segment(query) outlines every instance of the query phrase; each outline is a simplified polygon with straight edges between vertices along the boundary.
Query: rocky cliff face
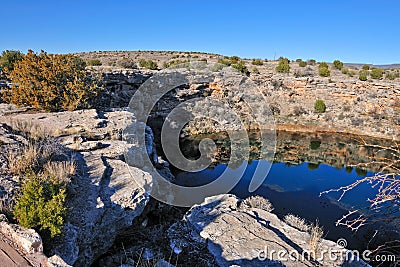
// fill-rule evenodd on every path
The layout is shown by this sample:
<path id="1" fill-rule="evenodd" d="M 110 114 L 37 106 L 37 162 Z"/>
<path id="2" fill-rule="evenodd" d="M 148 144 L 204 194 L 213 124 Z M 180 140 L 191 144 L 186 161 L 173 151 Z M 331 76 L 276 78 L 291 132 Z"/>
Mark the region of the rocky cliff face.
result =
<path id="1" fill-rule="evenodd" d="M 344 132 L 398 139 L 400 123 L 400 77 L 393 80 L 383 78 L 365 81 L 360 81 L 357 74 L 350 76 L 331 66 L 331 77 L 319 77 L 317 65 L 309 65 L 303 68 L 298 66 L 297 62 L 290 63 L 291 69 L 289 74 L 280 74 L 275 71 L 278 61 L 264 61 L 262 66 L 256 66 L 260 74 L 251 73 L 249 77 L 259 88 L 267 100 L 274 114 L 277 127 L 283 130 L 305 131 Z M 113 106 L 126 106 L 129 98 L 134 92 L 142 81 L 158 71 L 151 71 L 141 68 L 133 70 L 123 70 L 115 66 L 116 59 L 122 56 L 137 62 L 140 58 L 151 59 L 157 62 L 161 69 L 162 63 L 178 57 L 182 60 L 190 60 L 195 61 L 200 59 L 207 60 L 209 64 L 215 64 L 221 56 L 209 54 L 202 54 L 155 52 L 148 52 L 85 53 L 80 55 L 86 58 L 101 58 L 105 65 L 94 69 L 95 71 L 103 73 L 109 99 L 105 101 Z M 176 94 L 168 95 L 160 102 L 159 109 L 154 110 L 154 115 L 164 117 L 176 104 L 196 96 L 210 96 L 217 99 L 223 95 L 229 94 L 230 90 L 225 81 L 220 81 L 215 83 L 201 84 L 190 84 L 176 90 Z M 212 122 L 202 122 L 204 123 L 193 124 L 187 129 L 192 133 L 203 133 L 216 129 Z M 323 100 L 327 108 L 325 113 L 318 114 L 314 112 L 314 104 L 317 99 Z M 232 105 L 237 107 L 234 111 L 245 114 L 241 109 L 245 107 L 240 98 L 231 98 Z M 243 59 L 249 70 L 255 67 L 250 60 Z M 350 65 L 346 67 L 356 68 Z"/>

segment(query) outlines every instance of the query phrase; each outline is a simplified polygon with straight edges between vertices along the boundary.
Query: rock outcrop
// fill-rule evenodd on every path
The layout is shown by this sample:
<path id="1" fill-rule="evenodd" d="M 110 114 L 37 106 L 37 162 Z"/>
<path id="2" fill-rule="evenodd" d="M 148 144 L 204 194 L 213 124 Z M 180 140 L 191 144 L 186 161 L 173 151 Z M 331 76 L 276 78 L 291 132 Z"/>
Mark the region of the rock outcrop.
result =
<path id="1" fill-rule="evenodd" d="M 352 261 L 351 253 L 346 261 L 346 254 L 350 252 L 331 241 L 322 239 L 314 253 L 309 241 L 310 237 L 309 233 L 303 232 L 292 227 L 282 221 L 274 214 L 264 210 L 246 205 L 234 195 L 220 195 L 207 198 L 204 202 L 191 208 L 187 213 L 182 221 L 175 224 L 169 229 L 168 235 L 170 239 L 171 248 L 177 253 L 198 247 L 206 246 L 219 266 L 311 266 L 315 265 L 332 266 L 369 266 L 356 256 Z"/>
<path id="2" fill-rule="evenodd" d="M 151 173 L 127 165 L 123 160 L 127 143 L 121 140 L 122 129 L 133 119 L 131 113 L 121 110 L 105 113 L 98 113 L 93 109 L 73 112 L 22 114 L 13 114 L 1 117 L 0 122 L 12 125 L 19 121 L 34 124 L 43 130 L 53 134 L 66 149 L 74 154 L 74 158 L 77 164 L 77 175 L 71 182 L 69 186 L 69 197 L 67 198 L 68 216 L 64 229 L 64 235 L 55 240 L 49 258 L 56 263 L 62 261 L 69 265 L 80 266 L 88 266 L 99 256 L 107 251 L 120 231 L 131 225 L 134 218 L 141 214 L 149 199 L 148 195 L 136 181 L 146 181 L 151 180 Z"/>

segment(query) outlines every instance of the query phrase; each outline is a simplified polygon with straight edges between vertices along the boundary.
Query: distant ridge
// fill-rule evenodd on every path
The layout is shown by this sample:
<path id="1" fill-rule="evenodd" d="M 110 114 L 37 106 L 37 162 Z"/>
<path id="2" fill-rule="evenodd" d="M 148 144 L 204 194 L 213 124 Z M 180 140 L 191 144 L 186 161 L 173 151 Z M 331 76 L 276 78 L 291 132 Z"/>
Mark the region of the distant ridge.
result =
<path id="1" fill-rule="evenodd" d="M 376 65 L 372 64 L 364 63 L 344 63 L 344 65 L 349 67 L 356 68 L 360 69 L 361 68 L 366 64 L 371 66 L 372 67 L 380 68 L 384 69 L 399 68 L 400 68 L 400 64 L 399 63 L 393 64 Z"/>

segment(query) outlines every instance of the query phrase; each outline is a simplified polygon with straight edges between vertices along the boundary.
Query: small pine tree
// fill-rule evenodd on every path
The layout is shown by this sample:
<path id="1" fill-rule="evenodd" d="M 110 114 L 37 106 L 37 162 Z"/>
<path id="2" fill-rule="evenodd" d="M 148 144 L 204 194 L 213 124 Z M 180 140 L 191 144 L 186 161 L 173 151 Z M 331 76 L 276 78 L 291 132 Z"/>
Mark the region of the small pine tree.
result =
<path id="1" fill-rule="evenodd" d="M 241 61 L 236 64 L 233 64 L 232 67 L 243 73 L 247 75 L 250 73 L 247 68 L 244 62 L 245 61 Z"/>
<path id="2" fill-rule="evenodd" d="M 278 66 L 274 69 L 279 73 L 289 73 L 290 69 L 289 60 L 286 58 L 282 58 L 282 56 L 279 60 Z"/>
<path id="3" fill-rule="evenodd" d="M 339 70 L 341 70 L 343 67 L 343 62 L 339 61 L 340 60 L 335 60 L 333 63 L 334 67 Z"/>
<path id="4" fill-rule="evenodd" d="M 324 113 L 326 110 L 326 106 L 324 102 L 322 102 L 324 101 L 319 99 L 315 101 L 314 109 L 315 113 Z"/>
<path id="5" fill-rule="evenodd" d="M 365 70 L 369 70 L 370 68 L 371 67 L 367 64 L 363 65 L 363 68 L 361 69 Z"/>
<path id="6" fill-rule="evenodd" d="M 330 75 L 330 71 L 327 63 L 326 62 L 322 62 L 319 64 L 318 71 L 320 76 L 325 77 L 331 76 Z"/>
<path id="7" fill-rule="evenodd" d="M 367 74 L 368 72 L 364 70 L 361 70 L 359 73 L 359 79 L 362 81 L 366 81 L 367 79 Z"/>
<path id="8" fill-rule="evenodd" d="M 383 77 L 383 70 L 378 68 L 372 68 L 370 74 L 371 78 L 375 79 L 379 79 Z"/>
<path id="9" fill-rule="evenodd" d="M 306 67 L 307 66 L 307 62 L 303 61 L 300 61 L 299 64 L 300 67 Z"/>
<path id="10" fill-rule="evenodd" d="M 316 60 L 314 59 L 309 59 L 308 62 L 309 65 L 315 65 L 316 64 Z"/>
<path id="11" fill-rule="evenodd" d="M 3 71 L 9 72 L 13 70 L 14 68 L 14 64 L 18 61 L 22 60 L 24 56 L 20 51 L 10 50 L 6 50 L 2 52 L 0 59 L 0 70 L 5 70 Z"/>
<path id="12" fill-rule="evenodd" d="M 17 200 L 14 210 L 14 216 L 20 225 L 27 228 L 34 228 L 41 231 L 49 230 L 51 237 L 54 237 L 61 234 L 62 232 L 64 221 L 66 214 L 66 209 L 65 205 L 66 193 L 65 185 L 55 181 L 42 179 L 35 175 L 28 176 L 27 182 L 22 187 L 22 194 Z"/>

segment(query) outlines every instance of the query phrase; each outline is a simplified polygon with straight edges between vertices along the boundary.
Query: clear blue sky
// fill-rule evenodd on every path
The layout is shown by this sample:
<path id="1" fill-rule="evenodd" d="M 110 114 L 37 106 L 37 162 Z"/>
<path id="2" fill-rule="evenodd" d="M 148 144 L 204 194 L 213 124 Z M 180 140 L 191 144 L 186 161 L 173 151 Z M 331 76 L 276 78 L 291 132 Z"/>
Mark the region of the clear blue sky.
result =
<path id="1" fill-rule="evenodd" d="M 43 50 L 53 53 L 60 53 L 103 50 L 166 50 L 199 51 L 253 58 L 271 58 L 282 56 L 307 59 L 312 58 L 322 61 L 332 61 L 337 58 L 345 62 L 371 63 L 375 64 L 400 63 L 400 0 L 374 0 L 288 1 L 240 1 L 230 0 L 174 1 L 84 0 L 80 1 L 68 0 L 41 0 L 31 1 L 5 0 L 0 3 L 1 25 L 0 50 L 15 49 L 25 52 L 30 48 L 36 51 Z"/>

